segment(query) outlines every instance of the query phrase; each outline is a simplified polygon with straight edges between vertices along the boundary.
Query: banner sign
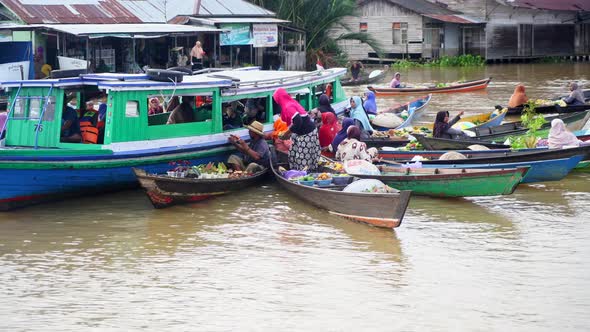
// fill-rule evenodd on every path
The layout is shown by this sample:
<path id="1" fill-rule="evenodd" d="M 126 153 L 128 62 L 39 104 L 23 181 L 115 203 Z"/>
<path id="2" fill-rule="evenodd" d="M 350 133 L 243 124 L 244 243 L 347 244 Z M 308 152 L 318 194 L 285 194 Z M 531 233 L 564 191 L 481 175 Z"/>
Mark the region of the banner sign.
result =
<path id="1" fill-rule="evenodd" d="M 253 47 L 276 47 L 278 44 L 278 28 L 276 24 L 253 24 Z"/>
<path id="2" fill-rule="evenodd" d="M 65 57 L 61 56 L 57 56 L 59 64 L 59 68 L 62 70 L 79 69 L 86 69 L 88 64 L 86 60 L 74 58 Z"/>
<path id="3" fill-rule="evenodd" d="M 2 81 L 21 80 L 28 79 L 30 62 L 28 61 L 23 61 L 21 62 L 15 62 L 0 64 L 0 76 Z"/>
<path id="4" fill-rule="evenodd" d="M 219 29 L 224 30 L 220 35 L 220 46 L 239 45 L 248 45 L 252 44 L 252 40 L 250 32 L 250 24 L 221 24 Z"/>

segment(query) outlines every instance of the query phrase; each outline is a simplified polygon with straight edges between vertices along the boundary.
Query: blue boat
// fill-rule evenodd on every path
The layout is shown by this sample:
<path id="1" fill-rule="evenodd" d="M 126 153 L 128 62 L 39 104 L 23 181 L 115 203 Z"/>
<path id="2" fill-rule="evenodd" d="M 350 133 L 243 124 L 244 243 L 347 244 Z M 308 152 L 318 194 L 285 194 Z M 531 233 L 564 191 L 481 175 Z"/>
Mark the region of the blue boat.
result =
<path id="1" fill-rule="evenodd" d="M 381 113 L 400 113 L 406 109 L 408 113 L 408 117 L 398 126 L 393 129 L 400 129 L 411 126 L 413 122 L 418 120 L 422 116 L 425 109 L 432 97 L 431 93 L 429 95 L 415 99 L 405 104 L 390 110 Z M 385 131 L 393 128 L 384 127 L 373 124 L 372 125 L 375 130 Z"/>
<path id="2" fill-rule="evenodd" d="M 528 172 L 521 181 L 521 183 L 529 183 L 549 181 L 555 181 L 563 179 L 568 173 L 574 169 L 579 162 L 583 160 L 584 155 L 576 155 L 569 158 L 543 160 L 537 161 L 518 162 L 506 163 L 472 164 L 449 164 L 445 165 L 429 164 L 423 164 L 423 168 L 457 168 L 480 169 L 495 169 L 524 167 L 529 166 L 530 168 Z"/>

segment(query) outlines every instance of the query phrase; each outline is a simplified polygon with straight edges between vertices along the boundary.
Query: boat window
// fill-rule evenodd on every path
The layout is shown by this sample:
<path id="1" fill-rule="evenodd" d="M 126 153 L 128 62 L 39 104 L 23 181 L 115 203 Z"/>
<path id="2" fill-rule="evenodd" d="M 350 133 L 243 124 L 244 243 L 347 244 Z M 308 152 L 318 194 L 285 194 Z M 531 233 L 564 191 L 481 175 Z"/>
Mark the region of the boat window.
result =
<path id="1" fill-rule="evenodd" d="M 29 119 L 37 119 L 40 117 L 41 107 L 41 99 L 35 98 L 30 100 L 29 105 Z"/>
<path id="2" fill-rule="evenodd" d="M 55 112 L 55 97 L 51 96 L 52 97 L 49 97 L 47 101 L 47 105 L 45 106 L 45 110 L 43 114 L 43 121 L 52 121 L 54 120 Z"/>
<path id="3" fill-rule="evenodd" d="M 25 113 L 25 99 L 23 98 L 17 98 L 14 104 L 13 115 L 13 117 L 24 117 Z"/>
<path id="4" fill-rule="evenodd" d="M 212 99 L 211 95 L 187 95 L 183 96 L 149 96 L 147 101 L 148 105 L 148 126 L 161 125 L 171 125 L 192 122 L 201 122 L 212 121 Z"/>
<path id="5" fill-rule="evenodd" d="M 125 113 L 126 117 L 138 117 L 139 115 L 139 103 L 138 101 L 128 100 L 126 103 Z"/>
<path id="6" fill-rule="evenodd" d="M 222 117 L 223 121 L 223 131 L 241 128 L 244 126 L 245 107 L 246 108 L 247 99 L 240 99 L 242 100 L 237 100 L 225 102 L 222 103 L 222 108 L 223 112 Z"/>

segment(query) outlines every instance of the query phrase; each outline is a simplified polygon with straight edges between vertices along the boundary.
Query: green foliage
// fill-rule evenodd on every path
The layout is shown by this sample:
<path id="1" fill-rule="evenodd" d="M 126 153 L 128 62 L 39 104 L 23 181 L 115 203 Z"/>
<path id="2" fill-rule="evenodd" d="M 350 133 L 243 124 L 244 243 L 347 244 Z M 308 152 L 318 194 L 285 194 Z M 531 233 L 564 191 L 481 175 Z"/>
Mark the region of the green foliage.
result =
<path id="1" fill-rule="evenodd" d="M 485 60 L 481 56 L 465 55 L 461 55 L 459 56 L 452 56 L 454 57 L 445 56 L 426 62 L 413 61 L 402 59 L 404 60 L 399 60 L 392 66 L 399 68 L 426 67 L 456 67 L 477 66 L 481 66 L 485 65 Z"/>
<path id="2" fill-rule="evenodd" d="M 528 148 L 534 148 L 539 138 L 535 133 L 547 122 L 544 117 L 536 112 L 535 109 L 536 108 L 534 100 L 530 100 L 524 105 L 521 117 L 521 123 L 529 130 L 523 135 L 519 136 L 510 138 L 511 143 L 511 147 L 515 149 Z"/>

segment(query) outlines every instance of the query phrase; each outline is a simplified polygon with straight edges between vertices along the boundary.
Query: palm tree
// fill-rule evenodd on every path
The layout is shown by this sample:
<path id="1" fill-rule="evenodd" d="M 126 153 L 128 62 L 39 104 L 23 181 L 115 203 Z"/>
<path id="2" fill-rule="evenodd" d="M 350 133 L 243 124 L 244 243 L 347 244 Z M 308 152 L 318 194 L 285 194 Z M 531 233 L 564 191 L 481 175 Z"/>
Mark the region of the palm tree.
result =
<path id="1" fill-rule="evenodd" d="M 279 18 L 291 21 L 293 25 L 306 31 L 306 48 L 308 52 L 308 59 L 312 59 L 315 64 L 315 57 L 321 57 L 325 54 L 331 54 L 333 57 L 322 59 L 327 62 L 335 61 L 334 57 L 342 52 L 336 43 L 341 40 L 357 40 L 367 44 L 378 54 L 381 54 L 381 44 L 367 33 L 353 32 L 351 28 L 347 26 L 343 23 L 343 19 L 348 16 L 358 16 L 356 0 L 252 0 L 253 3 L 275 12 Z M 343 27 L 347 32 L 336 36 L 330 35 L 330 30 L 338 27 Z"/>

